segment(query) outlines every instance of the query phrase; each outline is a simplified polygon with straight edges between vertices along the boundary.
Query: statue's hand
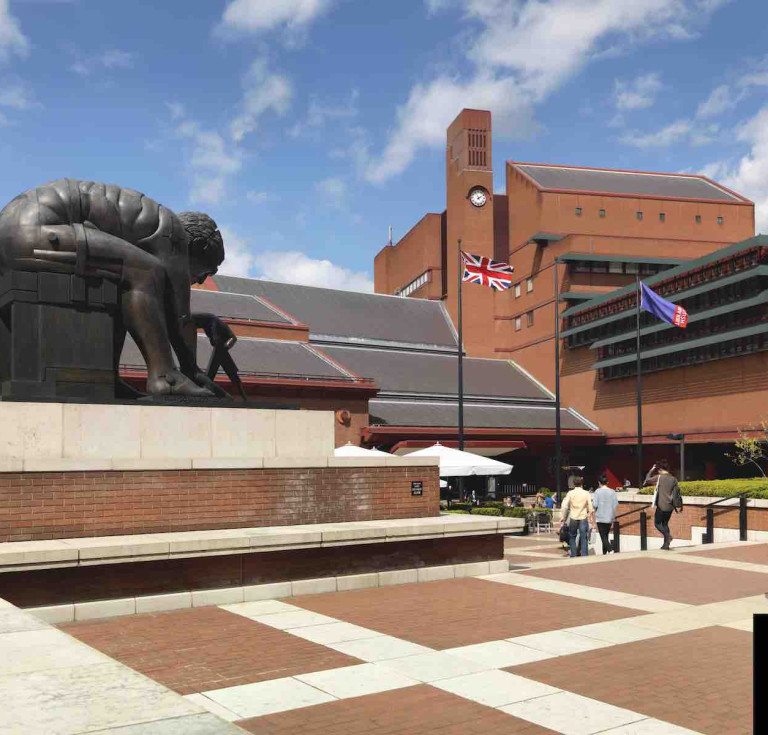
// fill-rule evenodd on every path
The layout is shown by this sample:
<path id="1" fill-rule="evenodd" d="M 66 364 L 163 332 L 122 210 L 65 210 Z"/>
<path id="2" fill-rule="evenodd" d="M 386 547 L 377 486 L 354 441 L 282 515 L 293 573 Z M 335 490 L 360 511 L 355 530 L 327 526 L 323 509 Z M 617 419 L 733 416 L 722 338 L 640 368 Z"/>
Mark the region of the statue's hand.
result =
<path id="1" fill-rule="evenodd" d="M 209 378 L 207 374 L 202 371 L 198 370 L 190 376 L 197 385 L 208 390 L 216 396 L 220 398 L 231 398 L 231 396 L 222 388 Z"/>

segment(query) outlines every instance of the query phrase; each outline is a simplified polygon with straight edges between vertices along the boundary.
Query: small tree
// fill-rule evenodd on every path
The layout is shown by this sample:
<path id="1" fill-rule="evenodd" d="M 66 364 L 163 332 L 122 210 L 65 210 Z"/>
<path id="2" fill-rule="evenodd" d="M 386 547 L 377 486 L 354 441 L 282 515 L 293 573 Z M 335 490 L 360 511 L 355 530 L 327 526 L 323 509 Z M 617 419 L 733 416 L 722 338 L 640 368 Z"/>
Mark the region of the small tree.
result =
<path id="1" fill-rule="evenodd" d="M 761 427 L 764 437 L 760 438 L 750 436 L 742 430 L 739 430 L 739 438 L 734 444 L 734 451 L 726 455 L 738 466 L 743 466 L 754 465 L 759 471 L 762 476 L 766 477 L 765 467 L 768 465 L 768 442 L 765 437 L 768 430 L 768 421 L 764 420 L 761 423 Z"/>

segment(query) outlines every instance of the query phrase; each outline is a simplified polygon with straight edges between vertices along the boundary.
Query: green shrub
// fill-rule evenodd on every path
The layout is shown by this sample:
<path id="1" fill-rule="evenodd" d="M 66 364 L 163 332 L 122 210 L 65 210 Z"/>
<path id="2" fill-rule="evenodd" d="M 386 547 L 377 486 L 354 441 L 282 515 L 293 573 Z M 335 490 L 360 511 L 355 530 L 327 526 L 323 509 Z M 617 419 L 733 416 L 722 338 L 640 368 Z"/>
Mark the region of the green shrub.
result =
<path id="1" fill-rule="evenodd" d="M 473 507 L 471 503 L 452 502 L 450 508 L 451 510 L 462 511 L 468 513 L 472 513 Z"/>
<path id="2" fill-rule="evenodd" d="M 469 514 L 469 511 L 463 510 L 458 510 L 450 509 L 448 510 L 444 510 L 440 511 L 443 513 L 454 514 Z"/>
<path id="3" fill-rule="evenodd" d="M 526 518 L 530 511 L 528 508 L 520 507 L 505 507 L 504 510 L 504 517 L 521 518 Z"/>
<path id="4" fill-rule="evenodd" d="M 501 501 L 485 501 L 482 503 L 482 507 L 504 509 L 504 503 Z"/>
<path id="5" fill-rule="evenodd" d="M 502 511 L 500 508 L 492 507 L 479 507 L 472 510 L 472 515 L 498 516 L 502 516 Z"/>
<path id="6" fill-rule="evenodd" d="M 549 488 L 545 487 L 540 487 L 537 492 L 542 494 L 546 497 L 551 496 L 552 492 Z"/>
<path id="7" fill-rule="evenodd" d="M 708 480 L 684 482 L 680 483 L 681 495 L 686 496 L 715 497 L 725 497 L 746 491 L 746 496 L 750 498 L 768 498 L 768 479 L 764 478 L 746 479 Z M 654 487 L 650 486 L 643 489 L 640 493 L 651 495 L 654 491 Z"/>

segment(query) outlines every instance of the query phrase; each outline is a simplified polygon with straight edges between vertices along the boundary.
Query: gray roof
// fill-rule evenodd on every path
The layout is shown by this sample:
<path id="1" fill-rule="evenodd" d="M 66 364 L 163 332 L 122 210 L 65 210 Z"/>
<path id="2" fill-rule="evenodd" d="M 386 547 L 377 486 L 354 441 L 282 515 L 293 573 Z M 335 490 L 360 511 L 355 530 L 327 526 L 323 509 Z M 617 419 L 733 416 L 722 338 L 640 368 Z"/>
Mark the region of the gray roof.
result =
<path id="1" fill-rule="evenodd" d="M 455 347 L 456 339 L 440 302 L 337 290 L 226 276 L 215 276 L 214 280 L 220 291 L 253 295 L 265 298 L 309 327 L 313 339 L 322 336 L 373 342 L 377 341 Z"/>
<path id="2" fill-rule="evenodd" d="M 512 164 L 531 178 L 543 189 L 552 189 L 603 193 L 703 200 L 712 200 L 735 203 L 745 202 L 747 200 L 730 193 L 716 184 L 698 176 L 685 176 L 656 173 L 647 173 L 571 168 L 564 166 L 556 166 L 525 164 Z"/>
<path id="3" fill-rule="evenodd" d="M 309 376 L 336 379 L 347 379 L 351 376 L 325 359 L 306 343 L 252 338 L 239 338 L 231 353 L 240 372 L 268 376 Z M 146 369 L 145 363 L 136 345 L 131 338 L 127 336 L 120 362 L 121 366 Z M 206 366 L 211 352 L 210 344 L 205 336 L 198 336 L 198 363 L 203 370 Z"/>
<path id="4" fill-rule="evenodd" d="M 373 378 L 383 392 L 457 395 L 457 356 L 370 348 L 325 345 L 322 349 L 335 360 L 350 369 L 359 376 Z M 464 358 L 464 394 L 479 396 L 551 400 L 551 396 L 530 378 L 508 361 L 476 358 Z"/>
<path id="5" fill-rule="evenodd" d="M 291 320 L 276 311 L 252 296 L 211 291 L 200 289 L 192 289 L 191 296 L 191 312 L 210 312 L 222 317 L 272 322 L 282 324 L 292 324 Z"/>
<path id="6" fill-rule="evenodd" d="M 370 425 L 441 427 L 450 427 L 457 426 L 457 402 L 402 401 L 373 399 L 369 403 Z M 555 406 L 541 406 L 498 404 L 476 404 L 464 402 L 464 426 L 471 428 L 555 429 Z M 591 426 L 566 409 L 561 409 L 561 425 L 563 429 L 594 430 Z"/>

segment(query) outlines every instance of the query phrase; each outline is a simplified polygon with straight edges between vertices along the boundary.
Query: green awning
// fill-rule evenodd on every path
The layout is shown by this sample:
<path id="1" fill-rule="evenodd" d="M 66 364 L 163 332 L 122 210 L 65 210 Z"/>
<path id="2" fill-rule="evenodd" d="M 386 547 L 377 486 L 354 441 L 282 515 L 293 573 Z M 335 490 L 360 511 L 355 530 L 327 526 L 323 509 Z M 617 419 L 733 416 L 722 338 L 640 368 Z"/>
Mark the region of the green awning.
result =
<path id="1" fill-rule="evenodd" d="M 563 239 L 568 235 L 561 235 L 552 233 L 542 232 L 537 232 L 536 234 L 529 238 L 529 242 L 532 241 L 549 243 L 547 242 L 556 242 Z"/>
<path id="2" fill-rule="evenodd" d="M 566 291 L 560 293 L 560 299 L 565 301 L 572 300 L 585 300 L 592 299 L 596 293 L 592 292 L 582 292 Z"/>
<path id="3" fill-rule="evenodd" d="M 562 255 L 556 259 L 560 262 L 612 262 L 641 264 L 678 265 L 689 262 L 692 259 L 673 258 L 649 256 L 637 256 L 628 254 L 624 255 L 593 253 L 586 253 L 570 252 Z"/>
<path id="4" fill-rule="evenodd" d="M 768 302 L 768 289 L 752 298 L 723 305 L 715 308 L 689 315 L 688 324 L 724 314 L 752 307 Z M 635 339 L 637 331 L 629 331 L 594 342 L 589 348 L 595 349 L 630 339 Z M 660 322 L 652 326 L 641 329 L 641 336 L 675 328 L 674 325 L 664 322 Z"/>
<path id="5" fill-rule="evenodd" d="M 673 353 L 747 337 L 763 333 L 768 333 L 768 322 L 745 328 L 692 340 L 641 351 L 641 359 L 647 359 Z M 636 353 L 629 353 L 622 356 L 600 361 L 592 365 L 592 369 L 596 370 L 636 361 Z"/>
<path id="6" fill-rule="evenodd" d="M 760 265 L 745 271 L 724 278 L 718 279 L 664 298 L 674 303 L 687 298 L 750 278 L 768 275 L 768 265 Z M 634 312 L 634 308 L 630 310 L 626 310 L 561 332 L 563 338 L 631 316 Z M 581 310 L 582 305 L 578 305 L 563 313 L 562 317 L 568 316 L 574 310 Z"/>

